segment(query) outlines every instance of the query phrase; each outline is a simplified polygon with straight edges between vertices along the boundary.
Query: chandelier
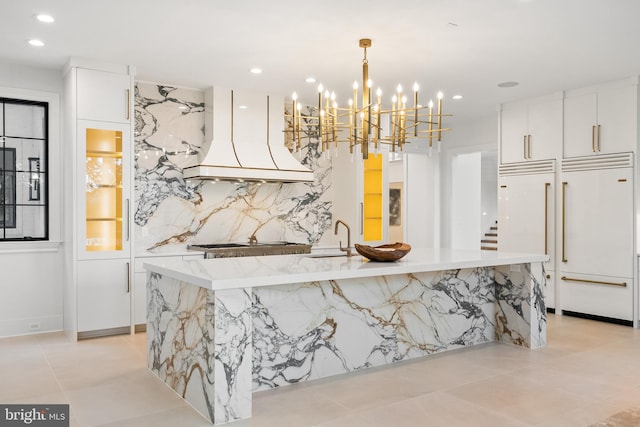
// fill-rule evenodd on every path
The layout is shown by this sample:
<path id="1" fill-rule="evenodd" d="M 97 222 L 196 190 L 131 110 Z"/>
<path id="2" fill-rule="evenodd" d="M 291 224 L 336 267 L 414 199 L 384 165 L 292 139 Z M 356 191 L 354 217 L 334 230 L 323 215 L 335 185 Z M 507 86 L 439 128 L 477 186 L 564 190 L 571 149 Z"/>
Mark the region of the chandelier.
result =
<path id="1" fill-rule="evenodd" d="M 377 88 L 375 102 L 371 96 L 372 82 L 369 78 L 369 66 L 367 58 L 367 48 L 371 47 L 371 39 L 359 39 L 359 46 L 364 52 L 362 67 L 362 91 L 360 103 L 358 103 L 359 85 L 355 81 L 353 85 L 353 98 L 349 99 L 348 106 L 340 107 L 337 102 L 335 93 L 324 89 L 322 85 L 318 86 L 318 106 L 307 106 L 308 110 L 317 114 L 302 114 L 302 105 L 298 100 L 295 91 L 292 96 L 292 113 L 284 112 L 289 125 L 285 131 L 295 150 L 301 150 L 302 138 L 314 135 L 320 140 L 320 150 L 324 152 L 329 150 L 332 144 L 337 147 L 338 143 L 348 143 L 350 153 L 354 153 L 355 147 L 360 146 L 363 159 L 367 159 L 371 146 L 377 152 L 380 146 L 386 145 L 392 153 L 403 149 L 404 144 L 417 139 L 427 139 L 430 153 L 435 139 L 440 149 L 441 133 L 451 129 L 442 127 L 442 118 L 448 116 L 442 113 L 443 93 L 437 93 L 437 110 L 434 111 L 434 104 L 432 100 L 425 106 L 419 104 L 419 87 L 416 82 L 413 87 L 413 106 L 408 106 L 407 96 L 403 92 L 402 86 L 398 85 L 396 92 L 393 96 L 390 109 L 385 109 L 382 104 L 382 90 Z"/>

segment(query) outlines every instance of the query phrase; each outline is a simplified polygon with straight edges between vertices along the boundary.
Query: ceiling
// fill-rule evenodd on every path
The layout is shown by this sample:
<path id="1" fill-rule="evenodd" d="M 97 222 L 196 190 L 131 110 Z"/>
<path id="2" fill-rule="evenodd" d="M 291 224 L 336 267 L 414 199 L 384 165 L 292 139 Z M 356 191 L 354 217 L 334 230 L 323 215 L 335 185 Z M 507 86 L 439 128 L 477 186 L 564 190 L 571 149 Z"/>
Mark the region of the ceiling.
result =
<path id="1" fill-rule="evenodd" d="M 295 90 L 307 103 L 316 99 L 316 85 L 303 81 L 310 75 L 335 92 L 341 105 L 352 95 L 351 83 L 361 80 L 362 51 L 358 46 L 359 38 L 371 38 L 374 44 L 367 52 L 371 77 L 389 98 L 399 82 L 409 91 L 415 80 L 421 84 L 420 102 L 426 103 L 439 89 L 445 93 L 445 111 L 455 114 L 455 121 L 493 113 L 498 103 L 640 74 L 640 0 L 459 0 L 349 1 L 325 0 L 317 2 L 242 0 L 0 0 L 0 62 L 56 69 L 61 69 L 70 56 L 136 65 L 136 79 L 195 88 L 221 86 L 289 94 Z M 50 25 L 34 20 L 35 13 L 48 13 L 57 20 Z M 37 48 L 26 44 L 29 38 L 40 38 L 46 46 Z M 516 87 L 498 88 L 498 82 L 519 81 Z M 248 72 L 253 66 L 264 69 L 259 76 Z M 453 94 L 462 94 L 462 100 L 449 100 Z"/>

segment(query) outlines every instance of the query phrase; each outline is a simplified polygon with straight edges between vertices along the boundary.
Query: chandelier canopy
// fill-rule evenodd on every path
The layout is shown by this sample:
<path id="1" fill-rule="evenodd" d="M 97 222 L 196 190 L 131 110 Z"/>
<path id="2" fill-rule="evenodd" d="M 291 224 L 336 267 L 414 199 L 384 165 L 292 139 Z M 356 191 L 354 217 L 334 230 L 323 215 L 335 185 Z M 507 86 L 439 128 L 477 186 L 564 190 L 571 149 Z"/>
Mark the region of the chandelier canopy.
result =
<path id="1" fill-rule="evenodd" d="M 296 93 L 292 95 L 292 113 L 285 113 L 288 123 L 286 131 L 295 149 L 299 150 L 302 145 L 302 138 L 315 135 L 320 139 L 322 152 L 328 150 L 332 144 L 347 143 L 352 154 L 356 146 L 360 146 L 363 159 L 367 159 L 371 145 L 376 152 L 381 145 L 387 145 L 392 152 L 403 149 L 404 144 L 414 139 L 427 139 L 430 151 L 435 138 L 440 149 L 441 133 L 451 129 L 442 127 L 442 118 L 448 116 L 442 113 L 443 95 L 441 91 L 437 95 L 437 110 L 434 112 L 434 104 L 432 100 L 425 106 L 419 104 L 419 87 L 416 82 L 413 87 L 413 106 L 407 106 L 407 97 L 403 92 L 402 86 L 398 85 L 396 91 L 391 100 L 391 108 L 386 109 L 382 104 L 382 90 L 377 88 L 375 103 L 371 95 L 372 82 L 369 76 L 369 66 L 367 58 L 367 48 L 372 47 L 371 39 L 360 39 L 359 45 L 364 51 L 362 66 L 362 87 L 361 100 L 358 102 L 359 86 L 355 81 L 353 85 L 353 98 L 349 100 L 347 107 L 340 107 L 337 102 L 335 92 L 330 92 L 320 84 L 318 88 L 318 106 L 308 106 L 308 110 L 316 112 L 305 116 Z"/>

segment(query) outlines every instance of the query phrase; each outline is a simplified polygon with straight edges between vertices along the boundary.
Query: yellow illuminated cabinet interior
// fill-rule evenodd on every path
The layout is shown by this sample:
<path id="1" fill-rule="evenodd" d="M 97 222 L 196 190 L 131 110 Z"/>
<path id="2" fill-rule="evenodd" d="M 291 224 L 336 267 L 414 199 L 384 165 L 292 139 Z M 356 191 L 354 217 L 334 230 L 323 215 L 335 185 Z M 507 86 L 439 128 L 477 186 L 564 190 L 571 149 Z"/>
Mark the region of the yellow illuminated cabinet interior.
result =
<path id="1" fill-rule="evenodd" d="M 374 155 L 370 153 L 368 159 L 364 160 L 364 198 L 363 205 L 363 237 L 364 241 L 378 241 L 382 240 L 383 232 L 383 177 L 382 164 L 383 154 Z"/>
<path id="2" fill-rule="evenodd" d="M 122 131 L 86 128 L 86 191 L 85 195 L 86 205 L 86 251 L 90 252 L 109 251 L 121 251 L 123 244 L 123 193 L 122 179 L 123 173 L 123 148 Z"/>

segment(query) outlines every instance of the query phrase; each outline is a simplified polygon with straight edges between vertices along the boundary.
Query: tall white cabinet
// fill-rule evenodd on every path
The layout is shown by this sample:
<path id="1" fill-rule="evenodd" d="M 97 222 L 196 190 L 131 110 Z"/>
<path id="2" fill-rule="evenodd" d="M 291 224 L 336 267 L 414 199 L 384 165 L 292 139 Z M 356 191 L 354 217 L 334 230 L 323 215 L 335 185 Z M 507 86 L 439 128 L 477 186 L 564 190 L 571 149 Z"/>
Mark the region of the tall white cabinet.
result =
<path id="1" fill-rule="evenodd" d="M 638 135 L 638 76 L 596 86 L 566 91 L 559 100 L 557 94 L 550 97 L 501 106 L 500 121 L 501 132 L 498 201 L 499 250 L 546 253 L 551 257 L 547 267 L 547 305 L 558 312 L 629 324 L 638 324 L 637 279 L 637 216 L 640 211 L 635 193 L 638 183 L 637 171 Z M 541 107 L 546 104 L 555 117 L 545 119 L 553 133 L 546 141 L 556 141 L 546 148 L 550 159 L 540 159 L 529 153 L 528 139 L 529 123 L 524 136 L 513 131 L 530 122 L 532 106 Z M 545 117 L 542 112 L 533 112 L 539 118 Z M 518 151 L 514 147 L 514 141 L 519 142 Z M 561 119 L 558 127 L 558 113 Z"/>
<path id="2" fill-rule="evenodd" d="M 560 92 L 537 98 L 500 105 L 500 159 L 498 185 L 498 251 L 544 253 L 550 255 L 550 261 L 545 264 L 546 279 L 545 300 L 546 307 L 552 309 L 556 307 L 555 221 L 556 209 L 557 163 L 562 154 L 562 104 L 563 94 Z"/>
<path id="3" fill-rule="evenodd" d="M 65 100 L 66 181 L 65 207 L 67 214 L 65 229 L 66 262 L 65 269 L 65 329 L 77 339 L 131 332 L 132 248 L 131 220 L 133 139 L 132 134 L 132 95 L 134 70 L 128 66 L 96 64 L 80 60 L 71 60 L 65 75 Z"/>

